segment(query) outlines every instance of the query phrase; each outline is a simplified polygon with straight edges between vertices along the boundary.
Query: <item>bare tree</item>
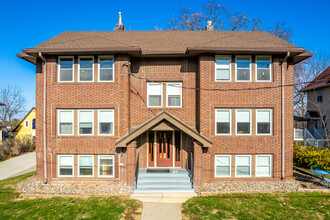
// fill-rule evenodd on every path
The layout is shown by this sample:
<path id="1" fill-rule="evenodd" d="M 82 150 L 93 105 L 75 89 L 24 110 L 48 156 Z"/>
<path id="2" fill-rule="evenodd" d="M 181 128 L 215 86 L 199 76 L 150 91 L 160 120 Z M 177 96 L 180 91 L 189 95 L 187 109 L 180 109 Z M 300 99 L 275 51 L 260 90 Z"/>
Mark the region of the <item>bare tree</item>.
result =
<path id="1" fill-rule="evenodd" d="M 21 116 L 21 115 L 25 110 L 26 99 L 22 96 L 23 91 L 22 89 L 12 86 L 8 85 L 8 86 L 1 88 L 0 89 L 0 102 L 6 104 L 0 108 L 0 120 L 3 124 L 4 126 L 8 126 L 12 120 L 17 118 Z"/>
<path id="2" fill-rule="evenodd" d="M 257 31 L 262 30 L 262 26 L 264 21 L 262 19 L 258 18 L 252 18 L 251 23 L 251 30 L 253 31 Z"/>
<path id="3" fill-rule="evenodd" d="M 250 21 L 246 15 L 242 12 L 240 13 L 236 13 L 230 17 L 229 26 L 229 27 L 231 31 L 235 31 L 246 30 L 249 26 L 249 21 Z"/>
<path id="4" fill-rule="evenodd" d="M 301 92 L 299 91 L 302 89 L 317 76 L 327 68 L 330 64 L 330 58 L 328 54 L 314 52 L 314 56 L 294 66 L 294 97 L 295 115 L 302 117 L 305 115 L 307 108 L 307 93 Z"/>
<path id="5" fill-rule="evenodd" d="M 291 29 L 291 28 L 286 26 L 286 22 L 282 21 L 283 22 L 276 22 L 273 27 L 272 27 L 267 31 L 270 33 L 280 38 L 289 42 L 292 42 L 292 39 L 293 33 Z"/>

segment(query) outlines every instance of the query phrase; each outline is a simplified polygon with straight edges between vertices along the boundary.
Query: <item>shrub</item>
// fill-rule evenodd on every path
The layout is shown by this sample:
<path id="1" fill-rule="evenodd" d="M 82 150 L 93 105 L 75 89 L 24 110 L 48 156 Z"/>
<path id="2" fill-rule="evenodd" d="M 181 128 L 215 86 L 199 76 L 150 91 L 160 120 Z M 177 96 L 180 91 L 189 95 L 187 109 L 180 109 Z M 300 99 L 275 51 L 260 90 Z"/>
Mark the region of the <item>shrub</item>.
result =
<path id="1" fill-rule="evenodd" d="M 330 170 L 330 151 L 328 148 L 314 147 L 309 146 L 307 147 L 297 143 L 295 143 L 294 146 L 294 164 L 299 167 L 310 169 L 312 165 L 313 166 L 321 166 L 323 169 Z"/>
<path id="2" fill-rule="evenodd" d="M 6 159 L 9 156 L 16 156 L 26 152 L 31 152 L 35 150 L 35 146 L 32 140 L 32 136 L 30 135 L 25 135 L 25 136 L 17 138 L 9 138 L 4 141 L 1 143 L 0 144 L 0 160 Z"/>

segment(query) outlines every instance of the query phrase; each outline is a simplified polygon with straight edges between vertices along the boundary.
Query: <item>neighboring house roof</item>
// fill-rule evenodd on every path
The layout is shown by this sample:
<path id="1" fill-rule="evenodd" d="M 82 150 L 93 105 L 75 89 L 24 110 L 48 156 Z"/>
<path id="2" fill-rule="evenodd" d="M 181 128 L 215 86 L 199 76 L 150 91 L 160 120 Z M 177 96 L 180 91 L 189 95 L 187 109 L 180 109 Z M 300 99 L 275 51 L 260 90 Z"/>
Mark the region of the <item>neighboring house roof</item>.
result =
<path id="1" fill-rule="evenodd" d="M 310 110 L 312 111 L 307 111 L 305 114 L 304 119 L 320 119 L 320 115 L 318 111 Z"/>
<path id="2" fill-rule="evenodd" d="M 25 49 L 22 54 L 17 55 L 21 58 L 33 63 L 40 52 L 47 54 L 74 53 L 93 53 L 91 52 L 105 53 L 110 51 L 115 52 L 126 52 L 138 55 L 192 55 L 204 52 L 231 52 L 278 53 L 291 52 L 294 59 L 298 62 L 311 56 L 304 48 L 298 47 L 265 31 L 66 31 L 32 48 Z"/>
<path id="3" fill-rule="evenodd" d="M 314 80 L 301 90 L 299 91 L 304 92 L 314 89 L 324 87 L 330 86 L 330 65 L 328 68 L 323 71 L 323 72 L 313 79 Z"/>
<path id="4" fill-rule="evenodd" d="M 17 132 L 17 130 L 22 123 L 22 122 L 26 121 L 25 120 L 30 114 L 34 109 L 35 111 L 35 107 L 33 107 L 26 115 L 18 124 L 12 131 L 13 132 Z"/>
<path id="5" fill-rule="evenodd" d="M 194 129 L 188 126 L 165 111 L 163 111 L 158 114 L 149 120 L 143 123 L 133 130 L 132 130 L 122 137 L 116 142 L 116 146 L 119 147 L 126 147 L 127 144 L 148 130 L 157 129 L 157 127 L 162 127 L 166 126 L 170 127 L 175 128 L 184 132 L 199 142 L 205 147 L 210 147 L 212 146 L 212 142 L 205 137 L 200 134 Z"/>

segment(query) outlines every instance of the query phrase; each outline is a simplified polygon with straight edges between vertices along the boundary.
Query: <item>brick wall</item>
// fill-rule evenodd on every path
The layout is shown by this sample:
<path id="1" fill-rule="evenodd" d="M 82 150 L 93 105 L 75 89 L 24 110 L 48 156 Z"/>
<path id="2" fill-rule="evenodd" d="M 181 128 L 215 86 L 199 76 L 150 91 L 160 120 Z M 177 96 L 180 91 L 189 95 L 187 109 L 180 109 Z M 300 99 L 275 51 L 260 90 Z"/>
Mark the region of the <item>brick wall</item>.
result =
<path id="1" fill-rule="evenodd" d="M 236 89 L 253 88 L 264 86 L 280 86 L 281 74 L 280 62 L 284 57 L 273 56 L 273 82 L 214 82 L 214 54 L 204 54 L 197 58 L 131 58 L 127 55 L 115 55 L 115 69 L 114 82 L 104 83 L 77 83 L 56 83 L 57 67 L 57 56 L 46 56 L 47 62 L 47 170 L 49 182 L 70 181 L 106 181 L 99 178 L 59 178 L 56 174 L 56 154 L 91 154 L 95 155 L 104 154 L 115 154 L 116 171 L 115 178 L 106 178 L 108 182 L 134 184 L 134 175 L 137 156 L 140 152 L 141 167 L 147 167 L 147 152 L 146 135 L 142 135 L 122 152 L 115 145 L 117 139 L 128 132 L 130 126 L 136 126 L 151 118 L 160 111 L 165 110 L 186 124 L 198 130 L 213 142 L 213 147 L 209 149 L 202 148 L 189 137 L 183 139 L 183 163 L 185 168 L 189 163 L 189 153 L 194 149 L 196 175 L 194 179 L 196 183 L 216 181 L 223 181 L 218 178 L 214 178 L 214 154 L 273 154 L 274 179 L 279 179 L 281 174 L 281 88 L 276 88 L 264 90 L 238 91 L 206 91 L 202 90 L 197 92 L 193 89 L 182 89 L 183 101 L 182 108 L 147 108 L 147 85 L 145 81 L 134 77 L 128 77 L 128 67 L 124 64 L 130 60 L 132 73 L 138 76 L 161 82 L 182 82 L 183 87 L 194 88 L 198 85 L 202 88 Z M 215 108 L 273 108 L 273 136 L 235 136 L 215 136 L 214 126 Z M 114 136 L 56 136 L 56 112 L 58 108 L 79 109 L 85 108 L 96 109 L 113 108 L 115 112 Z M 41 69 L 41 60 L 37 61 L 36 91 L 37 127 L 36 149 L 37 155 L 37 176 L 39 180 L 43 180 L 43 85 L 43 75 Z M 293 87 L 285 87 L 285 156 L 286 178 L 292 178 L 293 105 Z M 285 84 L 293 84 L 293 67 L 290 63 L 285 75 Z M 246 181 L 255 180 L 254 178 L 250 178 Z M 77 65 L 77 56 L 74 63 Z M 74 74 L 77 75 L 77 67 Z M 119 166 L 120 162 L 124 166 Z"/>

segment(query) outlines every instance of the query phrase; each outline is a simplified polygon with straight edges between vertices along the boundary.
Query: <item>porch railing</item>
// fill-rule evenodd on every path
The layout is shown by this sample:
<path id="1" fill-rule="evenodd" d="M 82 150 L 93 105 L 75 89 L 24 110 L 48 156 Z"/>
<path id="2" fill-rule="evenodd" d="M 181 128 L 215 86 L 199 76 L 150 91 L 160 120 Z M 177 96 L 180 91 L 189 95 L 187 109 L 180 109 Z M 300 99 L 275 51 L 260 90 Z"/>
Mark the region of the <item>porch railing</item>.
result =
<path id="1" fill-rule="evenodd" d="M 193 183 L 194 177 L 194 163 L 193 156 L 193 152 L 191 152 L 191 176 L 192 182 L 191 180 L 192 184 L 192 187 L 194 187 L 194 181 Z"/>
<path id="2" fill-rule="evenodd" d="M 137 188 L 138 177 L 139 171 L 139 152 L 138 154 L 136 166 L 135 175 L 135 188 Z"/>

